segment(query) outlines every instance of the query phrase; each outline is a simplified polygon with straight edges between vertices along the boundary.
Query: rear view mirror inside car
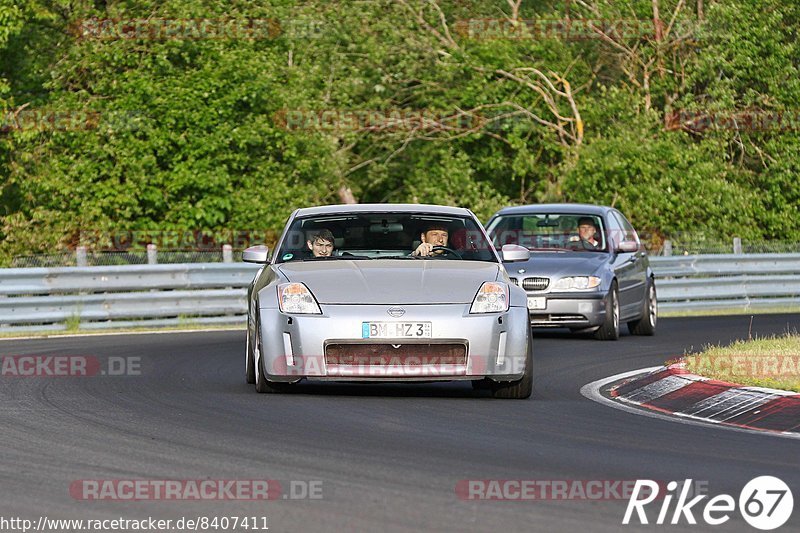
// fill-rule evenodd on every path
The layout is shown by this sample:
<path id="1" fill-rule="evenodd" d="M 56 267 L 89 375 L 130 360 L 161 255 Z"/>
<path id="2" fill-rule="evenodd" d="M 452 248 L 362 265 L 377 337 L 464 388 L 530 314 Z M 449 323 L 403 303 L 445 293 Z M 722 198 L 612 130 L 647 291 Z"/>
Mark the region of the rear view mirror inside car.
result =
<path id="1" fill-rule="evenodd" d="M 539 220 L 537 223 L 537 227 L 559 227 L 559 222 L 556 220 L 552 220 L 548 218 L 548 219 Z"/>
<path id="2" fill-rule="evenodd" d="M 370 233 L 382 233 L 384 234 L 402 232 L 403 230 L 403 225 L 400 223 L 387 223 L 385 220 L 383 223 L 375 224 L 370 225 Z"/>

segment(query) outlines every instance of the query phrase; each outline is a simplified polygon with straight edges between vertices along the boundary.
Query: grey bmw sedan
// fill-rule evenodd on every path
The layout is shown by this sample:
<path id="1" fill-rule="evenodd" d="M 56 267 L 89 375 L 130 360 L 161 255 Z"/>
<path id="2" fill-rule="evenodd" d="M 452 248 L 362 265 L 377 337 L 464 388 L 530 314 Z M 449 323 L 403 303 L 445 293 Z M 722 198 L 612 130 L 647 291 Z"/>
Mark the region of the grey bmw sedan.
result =
<path id="1" fill-rule="evenodd" d="M 246 376 L 259 392 L 283 392 L 302 380 L 387 382 L 396 381 L 471 381 L 476 388 L 487 389 L 498 398 L 528 398 L 533 386 L 533 351 L 525 291 L 511 283 L 498 255 L 477 218 L 468 209 L 426 205 L 361 204 L 297 209 L 289 218 L 273 254 L 265 247 L 248 248 L 242 260 L 263 264 L 249 288 L 246 360 Z M 528 250 L 511 244 L 502 251 L 505 260 L 528 260 Z"/>
<path id="2" fill-rule="evenodd" d="M 615 208 L 584 204 L 542 204 L 506 208 L 497 212 L 487 223 L 487 230 L 496 247 L 515 243 L 531 251 L 529 261 L 506 263 L 511 280 L 526 291 L 531 325 L 535 327 L 566 327 L 573 331 L 591 332 L 600 340 L 615 340 L 620 336 L 620 322 L 625 322 L 630 332 L 636 335 L 654 335 L 657 322 L 657 302 L 655 280 L 647 255 L 634 228 L 623 214 Z"/>

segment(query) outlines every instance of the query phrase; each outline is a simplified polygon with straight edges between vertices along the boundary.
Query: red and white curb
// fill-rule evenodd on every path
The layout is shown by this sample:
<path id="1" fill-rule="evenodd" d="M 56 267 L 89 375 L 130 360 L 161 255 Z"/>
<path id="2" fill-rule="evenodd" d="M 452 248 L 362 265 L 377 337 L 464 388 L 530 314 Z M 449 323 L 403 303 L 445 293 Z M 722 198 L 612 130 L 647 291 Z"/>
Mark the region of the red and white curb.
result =
<path id="1" fill-rule="evenodd" d="M 634 371 L 614 376 L 585 385 L 580 391 L 585 397 L 613 407 L 652 417 L 687 423 L 707 423 L 726 428 L 796 438 L 800 438 L 800 394 L 758 387 L 748 387 L 711 379 L 689 373 L 682 363 L 665 367 L 656 367 Z M 609 389 L 608 384 L 619 383 Z"/>

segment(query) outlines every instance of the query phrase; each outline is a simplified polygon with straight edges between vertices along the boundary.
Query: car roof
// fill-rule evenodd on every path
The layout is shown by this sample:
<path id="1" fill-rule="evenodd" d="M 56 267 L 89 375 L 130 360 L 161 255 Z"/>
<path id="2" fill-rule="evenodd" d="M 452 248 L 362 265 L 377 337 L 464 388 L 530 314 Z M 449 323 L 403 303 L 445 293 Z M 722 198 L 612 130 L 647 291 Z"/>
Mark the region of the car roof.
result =
<path id="1" fill-rule="evenodd" d="M 319 215 L 338 214 L 375 213 L 421 213 L 435 215 L 458 216 L 471 216 L 469 210 L 464 208 L 425 204 L 348 204 L 332 205 L 301 208 L 297 210 L 295 216 L 300 217 Z"/>
<path id="2" fill-rule="evenodd" d="M 518 215 L 544 213 L 581 214 L 596 215 L 603 215 L 614 208 L 608 206 L 604 206 L 593 204 L 567 203 L 552 203 L 548 204 L 536 204 L 508 207 L 501 209 L 492 216 L 507 215 Z"/>

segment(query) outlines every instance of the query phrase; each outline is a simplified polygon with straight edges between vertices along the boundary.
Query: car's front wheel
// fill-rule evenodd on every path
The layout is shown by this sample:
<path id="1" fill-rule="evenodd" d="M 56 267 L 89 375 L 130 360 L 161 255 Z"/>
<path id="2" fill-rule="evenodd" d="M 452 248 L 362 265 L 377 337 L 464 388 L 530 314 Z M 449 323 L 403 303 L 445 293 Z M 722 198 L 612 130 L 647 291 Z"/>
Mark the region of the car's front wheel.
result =
<path id="1" fill-rule="evenodd" d="M 267 380 L 264 370 L 260 328 L 257 321 L 255 325 L 256 330 L 255 335 L 255 340 L 253 348 L 254 358 L 255 388 L 258 393 L 277 393 L 284 392 L 292 385 L 285 383 L 278 383 Z"/>
<path id="2" fill-rule="evenodd" d="M 532 339 L 529 334 L 525 366 L 523 377 L 519 380 L 508 382 L 491 382 L 492 395 L 494 398 L 509 399 L 526 399 L 531 396 L 533 388 L 533 344 Z"/>
<path id="3" fill-rule="evenodd" d="M 250 337 L 250 332 L 248 327 L 246 338 L 246 380 L 248 384 L 255 384 L 256 380 L 254 358 L 251 348 Z"/>
<path id="4" fill-rule="evenodd" d="M 636 335 L 651 336 L 655 334 L 657 322 L 657 297 L 654 279 L 648 279 L 647 289 L 643 305 L 642 317 L 635 321 L 627 322 L 628 328 L 631 334 Z"/>
<path id="5" fill-rule="evenodd" d="M 620 331 L 620 313 L 617 282 L 613 281 L 607 297 L 606 306 L 606 310 L 604 322 L 594 334 L 595 338 L 601 340 L 618 340 Z"/>

